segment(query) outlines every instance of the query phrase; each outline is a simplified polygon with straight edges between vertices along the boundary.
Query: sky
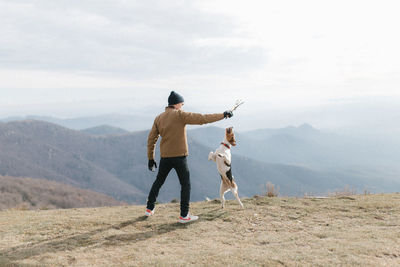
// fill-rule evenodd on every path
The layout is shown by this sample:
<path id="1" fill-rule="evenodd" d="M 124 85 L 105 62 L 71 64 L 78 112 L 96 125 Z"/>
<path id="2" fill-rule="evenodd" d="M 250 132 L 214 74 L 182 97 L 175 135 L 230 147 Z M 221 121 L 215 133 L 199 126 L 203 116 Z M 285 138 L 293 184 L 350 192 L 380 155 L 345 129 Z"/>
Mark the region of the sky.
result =
<path id="1" fill-rule="evenodd" d="M 332 1 L 299 1 L 173 0 L 169 1 L 153 0 L 146 1 L 126 0 L 0 0 L 0 117 L 31 115 L 47 115 L 67 118 L 108 113 L 135 113 L 166 105 L 168 95 L 172 89 L 185 97 L 185 110 L 205 113 L 223 111 L 231 107 L 237 98 L 246 102 L 237 112 L 244 128 L 254 128 L 267 126 L 276 127 L 305 122 L 309 122 L 321 127 L 337 127 L 353 125 L 374 116 L 375 125 L 382 122 L 382 117 L 393 124 L 393 120 L 400 120 L 396 113 L 400 98 L 400 44 L 398 6 L 397 1 L 342 0 Z"/>

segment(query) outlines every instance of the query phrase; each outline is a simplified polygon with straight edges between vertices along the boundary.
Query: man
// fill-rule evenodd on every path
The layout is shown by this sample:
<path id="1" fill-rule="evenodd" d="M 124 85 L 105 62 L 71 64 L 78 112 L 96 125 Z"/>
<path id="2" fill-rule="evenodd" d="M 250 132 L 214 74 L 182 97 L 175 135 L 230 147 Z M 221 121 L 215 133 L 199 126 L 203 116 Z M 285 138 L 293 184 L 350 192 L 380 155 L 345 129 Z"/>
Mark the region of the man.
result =
<path id="1" fill-rule="evenodd" d="M 188 148 L 186 132 L 186 124 L 193 124 L 200 125 L 218 121 L 227 118 L 231 118 L 233 115 L 231 111 L 225 111 L 224 113 L 208 114 L 202 114 L 186 112 L 181 109 L 184 104 L 184 98 L 172 90 L 168 99 L 168 107 L 166 107 L 164 112 L 159 115 L 155 118 L 154 123 L 148 137 L 148 168 L 153 171 L 158 166 L 154 160 L 155 154 L 155 148 L 157 140 L 161 136 L 160 150 L 161 156 L 159 170 L 155 181 L 149 193 L 145 215 L 150 216 L 154 214 L 155 203 L 160 189 L 165 181 L 167 176 L 172 168 L 176 170 L 181 186 L 181 197 L 179 222 L 185 223 L 197 220 L 198 216 L 191 215 L 189 212 L 190 192 L 191 188 L 190 183 L 190 176 L 189 169 L 187 164 Z"/>

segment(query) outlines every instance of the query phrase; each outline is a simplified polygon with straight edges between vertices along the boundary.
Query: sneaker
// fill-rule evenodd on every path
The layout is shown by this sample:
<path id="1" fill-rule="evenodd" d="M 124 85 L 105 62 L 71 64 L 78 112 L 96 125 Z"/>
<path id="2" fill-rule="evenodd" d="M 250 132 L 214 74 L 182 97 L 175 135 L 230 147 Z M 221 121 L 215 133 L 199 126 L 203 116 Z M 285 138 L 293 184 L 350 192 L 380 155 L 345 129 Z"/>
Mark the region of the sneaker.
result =
<path id="1" fill-rule="evenodd" d="M 185 217 L 180 216 L 179 218 L 179 222 L 182 223 L 187 223 L 198 220 L 199 217 L 197 216 L 191 215 L 189 214 Z"/>
<path id="2" fill-rule="evenodd" d="M 146 208 L 145 215 L 145 216 L 149 216 L 147 217 L 154 215 L 154 208 L 153 210 L 147 209 Z"/>

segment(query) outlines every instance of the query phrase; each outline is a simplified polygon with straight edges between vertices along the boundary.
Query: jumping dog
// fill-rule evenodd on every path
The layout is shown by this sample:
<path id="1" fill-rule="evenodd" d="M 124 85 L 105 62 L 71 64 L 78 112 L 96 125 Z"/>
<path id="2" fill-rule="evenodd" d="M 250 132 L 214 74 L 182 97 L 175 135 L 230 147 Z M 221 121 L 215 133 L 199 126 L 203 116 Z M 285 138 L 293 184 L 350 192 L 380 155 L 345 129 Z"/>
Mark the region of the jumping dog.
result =
<path id="1" fill-rule="evenodd" d="M 230 151 L 231 147 L 236 145 L 235 134 L 234 136 L 233 126 L 225 129 L 225 136 L 223 141 L 219 147 L 217 148 L 215 152 L 210 152 L 208 156 L 208 160 L 216 162 L 218 171 L 221 177 L 220 193 L 220 197 L 223 209 L 225 205 L 225 200 L 224 196 L 228 191 L 232 191 L 232 192 L 242 208 L 244 207 L 238 195 L 238 187 L 234 180 L 234 176 L 232 175 L 231 164 L 231 153 Z"/>

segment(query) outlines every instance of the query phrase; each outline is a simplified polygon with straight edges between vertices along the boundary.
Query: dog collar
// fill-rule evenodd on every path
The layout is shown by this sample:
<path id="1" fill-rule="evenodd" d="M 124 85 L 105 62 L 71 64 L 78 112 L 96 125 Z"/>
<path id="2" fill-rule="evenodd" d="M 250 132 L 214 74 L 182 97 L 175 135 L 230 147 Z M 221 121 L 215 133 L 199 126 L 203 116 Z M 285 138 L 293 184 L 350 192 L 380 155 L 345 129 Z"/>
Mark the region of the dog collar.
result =
<path id="1" fill-rule="evenodd" d="M 228 148 L 229 150 L 230 148 L 230 146 L 222 142 L 221 143 L 221 144 Z"/>

